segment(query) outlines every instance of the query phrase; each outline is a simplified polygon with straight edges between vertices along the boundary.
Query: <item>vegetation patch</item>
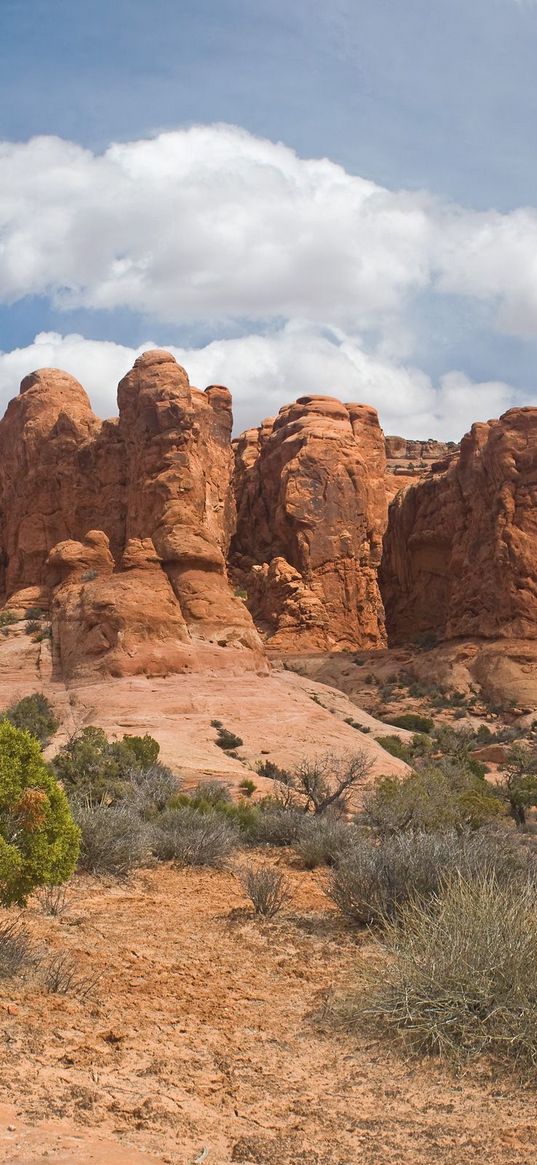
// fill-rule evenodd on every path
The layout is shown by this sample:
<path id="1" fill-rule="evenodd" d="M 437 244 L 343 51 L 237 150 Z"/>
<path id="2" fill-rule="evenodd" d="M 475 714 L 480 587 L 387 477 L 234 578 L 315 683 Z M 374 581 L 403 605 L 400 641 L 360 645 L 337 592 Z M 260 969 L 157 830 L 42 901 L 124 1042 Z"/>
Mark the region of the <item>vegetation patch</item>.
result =
<path id="1" fill-rule="evenodd" d="M 388 722 L 394 726 L 417 733 L 431 733 L 434 727 L 434 721 L 429 718 L 413 712 L 407 712 L 390 718 Z"/>
<path id="2" fill-rule="evenodd" d="M 492 874 L 471 881 L 456 879 L 426 907 L 419 900 L 409 902 L 385 928 L 381 941 L 382 967 L 364 964 L 356 991 L 347 1009 L 349 1019 L 400 1037 L 416 1051 L 452 1056 L 489 1055 L 499 1060 L 514 1062 L 524 1074 L 533 1075 L 537 1064 L 537 899 L 534 885 L 500 884 Z"/>
<path id="3" fill-rule="evenodd" d="M 485 875 L 492 875 L 499 882 L 531 879 L 537 883 L 537 866 L 534 856 L 519 843 L 515 834 L 500 828 L 459 833 L 455 830 L 428 833 L 422 832 L 397 833 L 378 839 L 366 834 L 357 834 L 352 843 L 340 856 L 330 876 L 327 888 L 328 894 L 348 919 L 358 925 L 378 923 L 394 916 L 407 901 L 415 899 L 423 902 L 437 894 L 445 884 L 456 876 L 470 880 Z"/>
<path id="4" fill-rule="evenodd" d="M 239 874 L 242 887 L 245 893 L 250 900 L 256 915 L 266 918 L 273 918 L 290 901 L 292 896 L 289 882 L 285 875 L 273 867 L 267 865 L 255 868 L 251 867 L 243 869 Z"/>
<path id="5" fill-rule="evenodd" d="M 79 832 L 72 816 L 65 794 L 44 762 L 38 742 L 34 737 L 6 720 L 0 723 L 0 902 L 4 905 L 24 905 L 30 893 L 40 885 L 57 884 L 66 881 L 74 871 L 79 853 Z"/>
<path id="6" fill-rule="evenodd" d="M 28 732 L 38 741 L 41 746 L 46 746 L 60 725 L 47 698 L 41 693 L 35 693 L 23 698 L 8 708 L 5 714 L 7 719 L 17 728 Z"/>

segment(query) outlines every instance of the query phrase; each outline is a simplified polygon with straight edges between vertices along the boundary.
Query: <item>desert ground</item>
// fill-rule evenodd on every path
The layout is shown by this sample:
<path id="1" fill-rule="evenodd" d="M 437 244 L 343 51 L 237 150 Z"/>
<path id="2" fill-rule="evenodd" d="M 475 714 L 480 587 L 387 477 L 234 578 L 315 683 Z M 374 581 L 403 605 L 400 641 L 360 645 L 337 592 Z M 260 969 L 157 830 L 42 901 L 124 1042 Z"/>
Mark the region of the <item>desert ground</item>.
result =
<path id="1" fill-rule="evenodd" d="M 45 1159 L 57 1165 L 187 1165 L 202 1158 L 210 1165 L 386 1165 L 493 1163 L 520 1165 L 537 1161 L 537 1122 L 532 1094 L 483 1066 L 460 1073 L 431 1061 L 409 1060 L 379 1042 L 341 1029 L 331 1003 L 350 988 L 357 962 L 374 954 L 370 935 L 346 929 L 323 892 L 324 873 L 299 871 L 288 852 L 270 849 L 262 858 L 283 866 L 293 885 L 293 898 L 286 913 L 270 923 L 254 920 L 233 872 L 162 867 L 142 871 L 123 882 L 76 877 L 68 889 L 65 913 L 58 917 L 44 916 L 38 899 L 33 899 L 24 920 L 38 944 L 70 956 L 77 968 L 78 984 L 65 995 L 45 992 L 29 981 L 0 990 L 3 1018 L 0 1057 L 0 1161 L 6 1165 L 35 1165 Z"/>

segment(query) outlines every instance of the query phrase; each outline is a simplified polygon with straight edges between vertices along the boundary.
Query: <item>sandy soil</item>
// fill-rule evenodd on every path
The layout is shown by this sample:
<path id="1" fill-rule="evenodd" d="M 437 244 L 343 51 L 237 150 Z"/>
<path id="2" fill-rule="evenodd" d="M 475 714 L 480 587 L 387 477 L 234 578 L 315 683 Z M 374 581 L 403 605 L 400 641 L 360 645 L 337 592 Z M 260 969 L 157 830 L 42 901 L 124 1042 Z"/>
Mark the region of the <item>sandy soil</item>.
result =
<path id="1" fill-rule="evenodd" d="M 34 902 L 24 916 L 36 938 L 59 952 L 70 951 L 82 977 L 101 976 L 90 996 L 48 994 L 34 984 L 0 983 L 2 1034 L 0 1052 L 0 1162 L 5 1165 L 35 1165 L 45 1159 L 57 1165 L 188 1165 L 205 1154 L 207 1165 L 243 1162 L 259 1165 L 463 1165 L 488 1161 L 498 1165 L 537 1163 L 537 1122 L 533 1095 L 500 1078 L 471 1072 L 462 1078 L 435 1063 L 406 1062 L 380 1044 L 335 1028 L 325 1003 L 350 980 L 357 959 L 368 955 L 367 938 L 347 932 L 322 892 L 323 873 L 298 871 L 284 851 L 270 851 L 264 858 L 285 866 L 294 886 L 294 898 L 284 919 L 261 923 L 249 916 L 240 888 L 232 873 L 163 867 L 141 872 L 126 883 L 104 883 L 81 876 L 71 884 L 66 914 L 50 919 Z"/>

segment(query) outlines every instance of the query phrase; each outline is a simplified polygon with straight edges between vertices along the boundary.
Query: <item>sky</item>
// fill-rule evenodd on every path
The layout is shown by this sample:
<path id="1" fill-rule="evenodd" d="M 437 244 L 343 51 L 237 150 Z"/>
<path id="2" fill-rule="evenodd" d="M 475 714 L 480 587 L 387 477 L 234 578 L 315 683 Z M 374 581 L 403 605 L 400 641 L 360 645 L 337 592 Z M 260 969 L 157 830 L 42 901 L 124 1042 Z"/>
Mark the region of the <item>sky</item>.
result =
<path id="1" fill-rule="evenodd" d="M 315 392 L 374 404 L 387 433 L 457 440 L 474 420 L 486 420 L 517 404 L 537 404 L 537 4 L 530 0 L 338 0 L 324 6 L 313 0 L 99 0 L 84 6 L 68 0 L 2 0 L 0 7 L 0 407 L 16 394 L 21 377 L 37 367 L 61 366 L 82 380 L 99 415 L 113 415 L 117 382 L 142 349 L 167 346 L 185 366 L 193 384 L 226 383 L 232 391 L 237 430 L 255 424 L 304 392 Z"/>

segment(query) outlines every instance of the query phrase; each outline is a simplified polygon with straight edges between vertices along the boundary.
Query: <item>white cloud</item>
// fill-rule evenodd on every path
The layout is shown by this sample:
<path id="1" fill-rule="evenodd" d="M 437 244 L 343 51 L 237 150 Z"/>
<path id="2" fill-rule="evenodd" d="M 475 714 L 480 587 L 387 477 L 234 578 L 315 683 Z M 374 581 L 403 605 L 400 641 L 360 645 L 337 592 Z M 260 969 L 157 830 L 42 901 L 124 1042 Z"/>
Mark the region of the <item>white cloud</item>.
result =
<path id="1" fill-rule="evenodd" d="M 462 294 L 484 301 L 495 301 L 498 306 L 497 323 L 502 330 L 513 334 L 528 335 L 537 334 L 537 211 L 532 208 L 522 208 L 503 215 L 496 211 L 470 214 L 457 209 L 443 213 L 444 230 L 438 232 L 435 242 L 433 261 L 438 272 L 438 287 L 441 291 Z"/>
<path id="2" fill-rule="evenodd" d="M 49 295 L 57 306 L 101 308 L 127 307 L 164 323 L 198 320 L 307 318 L 354 332 L 371 325 L 388 330 L 402 313 L 409 296 L 428 286 L 499 303 L 499 325 L 513 332 L 537 332 L 537 211 L 527 207 L 508 214 L 478 213 L 442 205 L 424 193 L 387 190 L 325 159 L 305 160 L 283 144 L 260 139 L 234 126 L 210 125 L 162 134 L 152 139 L 112 145 L 101 155 L 51 136 L 0 145 L 0 301 L 9 302 L 29 294 Z"/>
<path id="3" fill-rule="evenodd" d="M 272 415 L 284 404 L 308 392 L 332 395 L 344 400 L 359 400 L 377 406 L 385 432 L 417 437 L 440 436 L 457 440 L 475 419 L 488 419 L 515 404 L 514 391 L 502 382 L 474 384 L 462 372 L 450 372 L 435 386 L 423 371 L 394 362 L 381 355 L 368 353 L 357 340 L 339 331 L 323 329 L 309 322 L 294 320 L 272 334 L 251 334 L 239 339 L 217 340 L 200 349 L 169 348 L 188 371 L 192 383 L 202 388 L 211 383 L 226 383 L 232 391 L 237 430 L 259 423 L 265 416 Z M 153 346 L 150 341 L 135 349 L 108 342 L 87 340 L 80 336 L 42 333 L 27 347 L 0 354 L 0 401 L 5 404 L 16 393 L 22 377 L 36 367 L 61 367 L 77 377 L 85 387 L 99 416 L 115 413 L 116 384 L 143 349 Z"/>
<path id="4" fill-rule="evenodd" d="M 331 323 L 356 326 L 398 310 L 406 292 L 427 284 L 429 223 L 425 197 L 387 191 L 326 160 L 302 160 L 289 148 L 260 139 L 231 126 L 210 126 L 163 134 L 153 139 L 112 146 L 101 156 L 56 138 L 36 138 L 25 144 L 4 143 L 0 151 L 0 227 L 3 237 L 0 265 L 0 295 L 6 302 L 30 293 L 51 295 L 57 305 L 100 308 L 127 307 L 161 320 L 288 317 L 299 314 Z"/>
<path id="5" fill-rule="evenodd" d="M 188 320 L 201 321 L 216 338 L 227 320 L 245 332 L 240 339 L 215 339 L 203 349 L 174 350 L 197 382 L 227 381 L 234 391 L 238 425 L 254 422 L 305 391 L 332 392 L 347 399 L 357 396 L 379 406 L 386 429 L 419 436 L 434 434 L 456 437 L 477 416 L 489 417 L 514 402 L 514 392 L 504 383 L 473 384 L 462 372 L 450 372 L 434 385 L 419 367 L 407 307 L 417 293 L 460 295 L 495 308 L 497 328 L 519 335 L 537 334 L 537 210 L 480 213 L 437 202 L 425 193 L 387 190 L 325 159 L 303 160 L 283 144 L 270 143 L 233 126 L 211 125 L 163 134 L 148 140 L 112 145 L 102 156 L 52 136 L 0 145 L 0 302 L 9 303 L 28 295 L 45 295 L 62 308 L 131 309 L 160 324 L 179 325 Z M 35 366 L 60 365 L 80 377 L 101 415 L 112 411 L 116 383 L 140 350 L 72 335 L 39 335 L 32 345 L 0 356 L 0 393 L 13 395 L 22 376 Z"/>

